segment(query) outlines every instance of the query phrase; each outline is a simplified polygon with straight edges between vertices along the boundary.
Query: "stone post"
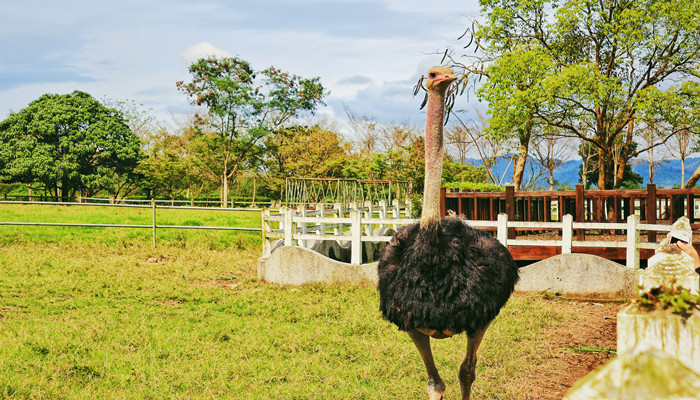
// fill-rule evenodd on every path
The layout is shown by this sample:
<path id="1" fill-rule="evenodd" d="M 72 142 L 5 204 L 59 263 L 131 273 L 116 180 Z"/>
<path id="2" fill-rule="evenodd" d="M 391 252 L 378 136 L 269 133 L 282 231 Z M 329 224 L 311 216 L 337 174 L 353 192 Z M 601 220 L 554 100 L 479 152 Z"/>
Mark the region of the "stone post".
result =
<path id="1" fill-rule="evenodd" d="M 673 312 L 669 309 L 656 309 L 650 310 L 633 302 L 617 314 L 617 354 L 623 354 L 637 348 L 652 348 L 660 350 L 677 359 L 700 373 L 700 311 L 690 309 L 690 315 L 681 315 Z M 661 286 L 672 287 L 680 287 L 690 290 L 691 293 L 698 294 L 700 282 L 698 274 L 694 270 L 694 262 L 692 258 L 679 250 L 677 246 L 671 243 L 671 236 L 684 234 L 692 240 L 692 236 L 687 218 L 682 217 L 673 225 L 672 229 L 656 250 L 656 254 L 648 260 L 649 265 L 640 277 L 641 290 L 645 292 Z"/>

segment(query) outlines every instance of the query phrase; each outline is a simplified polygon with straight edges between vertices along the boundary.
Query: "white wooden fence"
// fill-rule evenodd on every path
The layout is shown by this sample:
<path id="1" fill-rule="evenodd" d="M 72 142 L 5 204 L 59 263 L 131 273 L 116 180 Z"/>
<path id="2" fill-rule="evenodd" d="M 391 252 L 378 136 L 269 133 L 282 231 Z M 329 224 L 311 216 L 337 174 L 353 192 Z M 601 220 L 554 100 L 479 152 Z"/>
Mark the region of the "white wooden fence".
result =
<path id="1" fill-rule="evenodd" d="M 392 236 L 373 236 L 375 228 L 381 228 L 390 226 L 395 229 L 402 225 L 413 223 L 415 219 L 410 218 L 411 212 L 411 204 L 402 204 L 395 200 L 391 206 L 382 201 L 377 204 L 366 203 L 362 208 L 356 204 L 346 207 L 341 204 L 334 204 L 332 209 L 326 204 L 320 204 L 312 208 L 303 206 L 293 209 L 282 208 L 276 214 L 269 210 L 264 210 L 262 214 L 263 248 L 263 256 L 269 256 L 271 249 L 271 241 L 278 240 L 283 240 L 285 245 L 295 245 L 306 247 L 309 240 L 328 240 L 351 241 L 351 263 L 359 265 L 361 261 L 361 246 L 363 241 L 381 241 L 388 242 Z"/>
<path id="2" fill-rule="evenodd" d="M 263 211 L 262 220 L 263 242 L 263 256 L 269 256 L 273 240 L 283 240 L 286 246 L 296 245 L 306 247 L 308 240 L 335 240 L 344 241 L 351 240 L 351 264 L 359 265 L 361 261 L 361 246 L 364 241 L 388 242 L 392 236 L 373 236 L 374 227 L 392 226 L 396 228 L 402 225 L 418 222 L 418 220 L 401 216 L 401 212 L 383 208 L 384 212 L 374 209 L 365 207 L 345 210 L 341 208 L 312 210 L 281 209 L 278 214 L 272 214 L 269 210 Z M 508 221 L 506 214 L 500 214 L 497 221 L 466 221 L 471 226 L 477 228 L 496 228 L 496 238 L 506 246 L 549 246 L 560 247 L 563 254 L 571 253 L 574 247 L 626 248 L 626 265 L 631 268 L 639 268 L 640 263 L 639 249 L 655 249 L 659 243 L 640 242 L 640 231 L 654 231 L 667 232 L 671 230 L 671 225 L 645 224 L 639 223 L 639 217 L 634 215 L 629 216 L 626 223 L 584 223 L 574 222 L 572 216 L 568 214 L 563 217 L 561 222 L 528 222 Z M 588 230 L 617 230 L 626 232 L 626 240 L 622 241 L 574 241 L 574 231 L 579 229 Z M 561 240 L 536 240 L 508 239 L 508 228 L 523 228 L 537 230 L 562 230 Z"/>

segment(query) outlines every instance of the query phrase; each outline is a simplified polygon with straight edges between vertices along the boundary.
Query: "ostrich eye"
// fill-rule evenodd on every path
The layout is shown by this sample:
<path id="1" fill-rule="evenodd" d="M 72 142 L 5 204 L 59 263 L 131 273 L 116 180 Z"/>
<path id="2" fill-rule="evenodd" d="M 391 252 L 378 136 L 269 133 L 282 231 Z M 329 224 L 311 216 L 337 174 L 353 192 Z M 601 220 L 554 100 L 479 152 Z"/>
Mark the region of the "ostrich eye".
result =
<path id="1" fill-rule="evenodd" d="M 430 74 L 429 72 L 429 77 L 432 79 L 436 78 L 437 74 L 438 73 L 432 72 Z"/>

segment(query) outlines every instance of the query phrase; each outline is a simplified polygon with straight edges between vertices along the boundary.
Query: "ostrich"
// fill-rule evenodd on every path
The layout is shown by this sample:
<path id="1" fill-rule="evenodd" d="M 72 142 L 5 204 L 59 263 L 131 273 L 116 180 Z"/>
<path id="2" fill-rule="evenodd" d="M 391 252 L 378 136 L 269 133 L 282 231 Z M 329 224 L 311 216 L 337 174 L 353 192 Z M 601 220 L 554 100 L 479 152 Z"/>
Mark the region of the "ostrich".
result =
<path id="1" fill-rule="evenodd" d="M 456 78 L 448 67 L 432 67 L 429 72 L 426 84 L 428 95 L 425 140 L 425 181 L 423 207 L 420 222 L 400 228 L 383 252 L 378 264 L 380 304 L 383 317 L 408 333 L 418 350 L 428 373 L 427 389 L 430 400 L 442 399 L 445 386 L 436 368 L 430 345 L 430 337 L 441 340 L 466 331 L 468 338 L 467 354 L 459 370 L 459 378 L 463 399 L 469 399 L 472 384 L 475 378 L 476 352 L 487 328 L 510 296 L 518 279 L 517 267 L 507 249 L 488 233 L 470 227 L 457 218 L 440 218 L 440 191 L 443 156 L 443 124 L 445 109 L 444 103 L 446 90 Z"/>

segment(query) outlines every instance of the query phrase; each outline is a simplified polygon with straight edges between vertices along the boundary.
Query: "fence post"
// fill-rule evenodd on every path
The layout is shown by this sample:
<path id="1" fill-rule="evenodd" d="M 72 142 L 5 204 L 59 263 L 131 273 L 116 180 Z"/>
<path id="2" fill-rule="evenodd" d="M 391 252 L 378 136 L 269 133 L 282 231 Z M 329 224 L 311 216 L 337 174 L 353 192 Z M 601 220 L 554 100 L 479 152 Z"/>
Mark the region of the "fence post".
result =
<path id="1" fill-rule="evenodd" d="M 639 232 L 638 227 L 639 217 L 633 214 L 627 217 L 627 231 L 626 266 L 633 269 L 639 269 L 640 256 L 639 245 Z"/>
<path id="2" fill-rule="evenodd" d="M 263 209 L 261 214 L 262 242 L 262 256 L 267 258 L 270 254 L 270 243 L 267 236 L 268 230 L 268 220 L 271 215 L 269 209 Z"/>
<path id="3" fill-rule="evenodd" d="M 400 217 L 400 211 L 398 201 L 397 201 L 393 204 L 392 205 L 393 211 L 392 215 L 393 219 L 401 218 Z M 444 197 L 443 195 L 443 201 L 441 202 L 442 212 L 443 217 L 444 215 Z M 393 224 L 393 228 L 395 231 L 398 230 L 399 225 L 397 224 Z M 442 192 L 444 195 L 444 188 L 442 188 Z"/>
<path id="4" fill-rule="evenodd" d="M 284 220 L 284 246 L 293 246 L 293 234 L 294 232 L 293 217 L 296 212 L 293 208 L 288 208 L 285 213 Z"/>
<path id="5" fill-rule="evenodd" d="M 344 209 L 342 204 L 340 203 L 335 203 L 334 207 L 336 211 L 338 219 L 339 218 L 343 218 L 344 214 Z M 340 236 L 343 234 L 343 224 L 341 223 L 337 223 L 335 229 L 335 235 Z"/>
<path id="6" fill-rule="evenodd" d="M 326 227 L 324 222 L 326 212 L 324 203 L 317 203 L 316 210 L 317 208 L 317 229 L 316 234 L 319 235 L 325 235 Z"/>
<path id="7" fill-rule="evenodd" d="M 366 202 L 365 205 L 367 209 L 365 216 L 370 222 L 373 217 L 373 207 L 372 202 Z M 365 230 L 366 235 L 371 236 L 372 234 L 372 224 L 370 223 L 366 225 Z"/>
<path id="8" fill-rule="evenodd" d="M 350 213 L 351 217 L 351 264 L 356 265 L 360 265 L 362 261 L 362 243 L 361 239 L 362 229 L 362 222 L 361 211 L 355 209 Z"/>
<path id="9" fill-rule="evenodd" d="M 508 215 L 504 213 L 500 213 L 497 218 L 497 238 L 500 243 L 507 247 L 508 237 L 509 237 L 508 232 Z"/>
<path id="10" fill-rule="evenodd" d="M 307 206 L 306 204 L 302 204 L 301 206 L 300 204 L 301 217 L 305 217 L 308 215 L 307 210 Z M 306 234 L 307 232 L 307 223 L 302 221 L 301 226 L 301 234 Z M 307 246 L 307 241 L 306 239 L 302 239 L 298 241 L 298 242 L 300 246 L 306 248 Z"/>
<path id="11" fill-rule="evenodd" d="M 647 185 L 646 208 L 646 224 L 656 224 L 657 220 L 657 213 L 656 190 L 656 184 L 652 183 Z M 656 231 L 647 231 L 648 238 L 648 242 L 656 242 Z"/>
<path id="12" fill-rule="evenodd" d="M 508 220 L 515 221 L 515 205 L 514 190 L 514 186 L 509 185 L 505 187 L 505 202 L 506 200 L 505 209 Z M 515 239 L 515 230 L 512 228 L 507 237 L 511 239 Z M 500 219 L 500 213 L 499 216 Z"/>
<path id="13" fill-rule="evenodd" d="M 441 186 L 440 191 L 440 214 L 443 219 L 446 215 L 446 188 Z M 396 224 L 393 229 L 397 229 Z"/>
<path id="14" fill-rule="evenodd" d="M 380 218 L 383 219 L 387 219 L 387 206 L 385 201 L 383 200 L 382 199 L 379 203 L 380 209 Z M 382 228 L 386 228 L 387 226 L 387 224 L 381 224 L 380 227 Z"/>
<path id="15" fill-rule="evenodd" d="M 565 214 L 562 218 L 562 254 L 572 254 L 573 230 L 573 216 L 570 214 Z"/>
<path id="16" fill-rule="evenodd" d="M 575 198 L 575 212 L 576 222 L 584 222 L 586 213 L 585 206 L 585 188 L 583 184 L 578 184 L 575 189 L 576 193 Z M 585 234 L 583 229 L 577 230 L 577 240 L 581 241 L 585 241 Z"/>
<path id="17" fill-rule="evenodd" d="M 151 199 L 152 217 L 152 237 L 153 247 L 156 247 L 156 203 L 154 198 Z"/>

